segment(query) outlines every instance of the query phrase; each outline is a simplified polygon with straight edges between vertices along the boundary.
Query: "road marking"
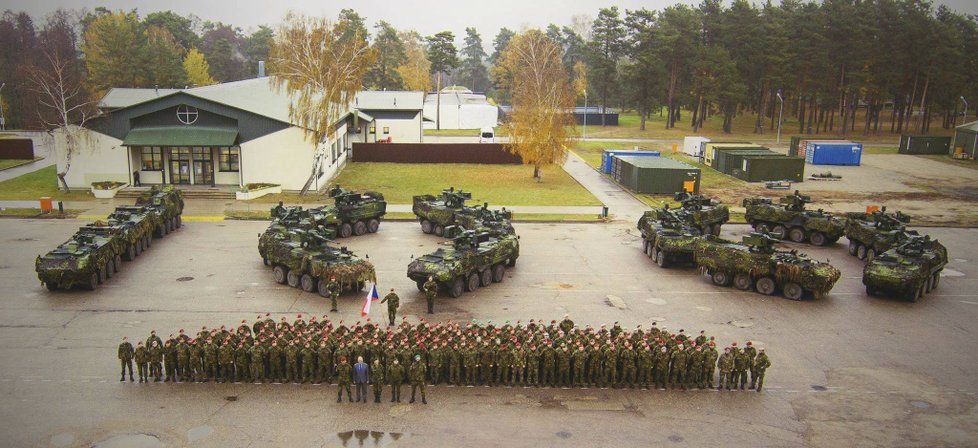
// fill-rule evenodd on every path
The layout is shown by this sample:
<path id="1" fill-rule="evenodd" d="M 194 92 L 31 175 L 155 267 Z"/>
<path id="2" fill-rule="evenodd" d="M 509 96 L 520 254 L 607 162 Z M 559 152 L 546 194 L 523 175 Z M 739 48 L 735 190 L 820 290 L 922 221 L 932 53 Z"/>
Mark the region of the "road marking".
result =
<path id="1" fill-rule="evenodd" d="M 220 216 L 216 215 L 202 215 L 194 216 L 182 215 L 182 220 L 193 221 L 221 221 L 225 220 L 225 216 L 221 215 Z"/>
<path id="2" fill-rule="evenodd" d="M 978 305 L 978 303 L 969 301 L 960 301 L 961 303 L 973 305 Z"/>

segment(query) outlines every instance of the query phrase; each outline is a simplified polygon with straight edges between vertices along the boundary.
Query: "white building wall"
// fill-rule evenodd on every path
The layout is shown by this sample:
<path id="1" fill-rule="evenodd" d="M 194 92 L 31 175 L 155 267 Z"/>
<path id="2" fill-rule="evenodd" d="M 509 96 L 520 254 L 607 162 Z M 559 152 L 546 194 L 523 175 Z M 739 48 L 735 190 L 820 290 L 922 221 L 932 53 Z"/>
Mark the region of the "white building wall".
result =
<path id="1" fill-rule="evenodd" d="M 422 138 L 421 113 L 418 113 L 415 118 L 410 120 L 404 119 L 399 119 L 377 118 L 374 123 L 376 127 L 376 138 L 381 139 L 392 137 L 392 143 L 420 143 Z M 389 128 L 389 133 L 384 133 L 384 127 Z"/>
<path id="2" fill-rule="evenodd" d="M 337 129 L 330 141 L 317 146 L 308 141 L 300 128 L 292 127 L 241 144 L 241 176 L 243 184 L 263 182 L 280 184 L 284 190 L 301 190 L 311 174 L 318 154 L 320 165 L 320 174 L 312 186 L 313 190 L 326 187 L 328 182 L 346 161 L 348 154 L 345 150 L 343 140 L 347 130 L 345 125 Z M 332 157 L 335 149 L 337 156 L 335 162 Z"/>
<path id="3" fill-rule="evenodd" d="M 65 179 L 70 188 L 86 189 L 90 188 L 92 182 L 107 181 L 130 182 L 131 173 L 128 148 L 121 146 L 122 141 L 113 137 L 90 130 L 82 130 L 78 148 L 71 158 L 71 163 Z M 67 163 L 65 131 L 61 129 L 53 132 L 57 172 L 63 171 Z"/>
<path id="4" fill-rule="evenodd" d="M 496 127 L 498 123 L 498 107 L 486 104 L 441 104 L 441 120 L 440 125 L 441 129 L 480 129 L 484 127 Z M 437 115 L 437 104 L 427 100 L 424 105 L 424 115 L 431 118 L 433 122 L 425 123 L 425 129 L 436 129 L 436 124 L 434 120 Z"/>

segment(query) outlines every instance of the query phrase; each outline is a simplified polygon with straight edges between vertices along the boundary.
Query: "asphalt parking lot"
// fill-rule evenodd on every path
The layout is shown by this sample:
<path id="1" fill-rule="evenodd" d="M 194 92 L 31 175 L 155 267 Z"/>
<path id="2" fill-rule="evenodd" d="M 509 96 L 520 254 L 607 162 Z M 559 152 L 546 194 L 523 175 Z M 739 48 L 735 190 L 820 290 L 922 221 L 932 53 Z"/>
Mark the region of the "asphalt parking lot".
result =
<path id="1" fill-rule="evenodd" d="M 978 229 L 923 229 L 947 245 L 951 259 L 939 289 L 917 304 L 866 296 L 861 281 L 861 262 L 846 254 L 845 241 L 828 248 L 800 247 L 815 258 L 828 259 L 844 273 L 832 292 L 822 300 L 797 302 L 714 286 L 692 268 L 660 269 L 644 256 L 633 224 L 515 224 L 521 239 L 521 257 L 504 282 L 454 299 L 438 297 L 434 320 L 558 320 L 567 312 L 578 325 L 620 322 L 627 328 L 655 321 L 671 330 L 706 331 L 724 344 L 751 339 L 766 348 L 773 362 L 763 393 L 746 392 L 432 387 L 428 390 L 429 405 L 336 404 L 334 386 L 297 385 L 118 383 L 116 349 L 121 336 L 144 339 L 152 328 L 165 336 L 182 328 L 235 324 L 268 311 L 276 317 L 328 313 L 328 300 L 275 283 L 256 251 L 257 236 L 268 223 L 238 221 L 192 222 L 160 241 L 97 291 L 49 292 L 35 280 L 32 260 L 67 238 L 81 220 L 0 220 L 0 398 L 0 431 L 5 446 L 498 446 L 643 446 L 973 446 L 978 444 L 978 351 L 973 349 L 978 317 Z M 342 241 L 361 256 L 368 255 L 377 268 L 379 290 L 399 289 L 403 314 L 413 321 L 425 314 L 424 299 L 404 273 L 410 258 L 434 250 L 442 239 L 422 234 L 417 223 L 386 222 L 379 233 Z M 359 321 L 360 294 L 345 294 L 333 320 Z M 724 236 L 739 238 L 749 227 L 725 226 Z M 383 309 L 374 311 L 374 321 L 383 319 Z"/>

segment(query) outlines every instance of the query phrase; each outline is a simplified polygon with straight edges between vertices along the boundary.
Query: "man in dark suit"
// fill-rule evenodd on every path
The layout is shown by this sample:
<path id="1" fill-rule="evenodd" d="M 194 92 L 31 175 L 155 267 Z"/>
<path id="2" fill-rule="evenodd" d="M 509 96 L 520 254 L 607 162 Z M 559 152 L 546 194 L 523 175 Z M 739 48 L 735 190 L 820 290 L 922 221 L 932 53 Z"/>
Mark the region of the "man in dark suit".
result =
<path id="1" fill-rule="evenodd" d="M 356 390 L 357 402 L 363 401 L 365 404 L 367 401 L 367 384 L 369 380 L 368 365 L 363 361 L 363 357 L 359 355 L 357 362 L 354 366 L 354 371 L 353 373 Z"/>

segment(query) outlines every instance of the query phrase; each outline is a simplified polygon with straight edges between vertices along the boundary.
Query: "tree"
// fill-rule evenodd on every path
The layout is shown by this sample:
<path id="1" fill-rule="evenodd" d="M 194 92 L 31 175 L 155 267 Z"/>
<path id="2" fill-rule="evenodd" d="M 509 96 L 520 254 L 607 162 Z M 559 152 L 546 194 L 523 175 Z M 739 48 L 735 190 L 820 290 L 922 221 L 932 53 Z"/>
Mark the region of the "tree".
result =
<path id="1" fill-rule="evenodd" d="M 419 90 L 426 93 L 430 90 L 431 68 L 431 64 L 428 58 L 423 39 L 420 34 L 414 31 L 407 31 L 399 34 L 400 39 L 403 44 L 405 51 L 405 62 L 395 69 L 403 82 L 403 88 L 407 90 Z"/>
<path id="2" fill-rule="evenodd" d="M 304 129 L 306 138 L 318 145 L 328 142 L 335 132 L 335 124 L 349 108 L 356 94 L 362 87 L 364 75 L 375 58 L 374 52 L 356 30 L 351 37 L 347 35 L 349 22 L 340 20 L 334 24 L 324 18 L 314 18 L 290 12 L 278 29 L 270 54 L 271 80 L 278 89 L 284 89 L 292 98 L 289 108 L 289 116 L 294 124 Z M 317 150 L 316 160 L 311 167 L 311 174 L 300 193 L 305 194 L 316 178 L 320 162 L 325 155 Z"/>
<path id="3" fill-rule="evenodd" d="M 141 48 L 144 40 L 139 28 L 139 21 L 135 12 L 117 12 L 98 15 L 89 25 L 85 31 L 82 47 L 89 81 L 99 95 L 103 94 L 113 87 L 140 87 L 145 84 L 140 60 Z"/>
<path id="4" fill-rule="evenodd" d="M 503 27 L 499 31 L 493 41 L 493 53 L 489 56 L 489 61 L 491 64 L 495 64 L 502 53 L 515 33 L 507 28 Z"/>
<path id="5" fill-rule="evenodd" d="M 361 15 L 353 9 L 349 8 L 345 8 L 340 11 L 338 21 L 344 23 L 345 23 L 345 31 L 339 40 L 345 40 L 357 37 L 367 42 L 370 38 L 370 34 L 365 24 L 365 20 Z"/>
<path id="6" fill-rule="evenodd" d="M 245 66 L 245 58 L 242 49 L 242 42 L 241 29 L 221 23 L 205 23 L 205 31 L 202 37 L 199 49 L 205 56 L 210 66 L 212 76 L 219 82 L 224 82 L 238 80 L 248 77 L 250 72 Z"/>
<path id="7" fill-rule="evenodd" d="M 644 9 L 636 11 L 626 11 L 625 23 L 628 33 L 625 53 L 629 58 L 623 69 L 625 83 L 631 87 L 627 89 L 628 104 L 632 105 L 639 111 L 640 119 L 640 130 L 646 130 L 646 119 L 652 108 L 660 104 L 658 93 L 660 89 L 659 81 L 662 77 L 661 62 L 656 51 L 656 16 L 654 12 Z"/>
<path id="8" fill-rule="evenodd" d="M 274 30 L 264 25 L 262 25 L 244 40 L 244 50 L 246 62 L 246 74 L 249 70 L 253 73 L 257 73 L 259 62 L 267 60 L 274 37 Z"/>
<path id="9" fill-rule="evenodd" d="M 377 55 L 377 63 L 371 67 L 365 78 L 365 83 L 368 88 L 379 90 L 398 90 L 404 88 L 404 82 L 397 69 L 407 62 L 405 47 L 395 28 L 386 21 L 381 20 L 374 26 L 378 33 L 372 47 Z"/>
<path id="10" fill-rule="evenodd" d="M 489 81 L 488 70 L 485 65 L 486 54 L 483 45 L 481 37 L 475 28 L 470 27 L 465 29 L 466 33 L 465 41 L 465 45 L 462 50 L 463 59 L 461 64 L 460 79 L 460 83 L 468 86 L 474 91 L 484 92 L 489 86 Z"/>
<path id="11" fill-rule="evenodd" d="M 678 116 L 679 107 L 678 96 L 681 91 L 681 82 L 684 78 L 684 73 L 688 70 L 695 47 L 695 38 L 700 25 L 695 12 L 685 5 L 669 6 L 659 13 L 657 20 L 657 29 L 655 42 L 657 56 L 668 73 L 668 83 L 665 103 L 668 113 L 666 124 L 667 129 L 674 127 Z"/>
<path id="12" fill-rule="evenodd" d="M 148 85 L 169 88 L 178 88 L 187 84 L 187 78 L 182 63 L 184 50 L 167 30 L 157 26 L 151 26 L 146 31 L 145 46 L 143 51 L 144 57 L 142 62 L 145 69 L 143 77 Z"/>
<path id="13" fill-rule="evenodd" d="M 620 18 L 617 6 L 601 9 L 592 26 L 592 40 L 588 46 L 588 67 L 592 69 L 592 74 L 589 78 L 591 83 L 599 95 L 603 111 L 607 105 L 610 97 L 617 91 L 619 85 L 619 61 L 623 54 L 623 47 L 625 35 L 624 24 Z M 605 126 L 605 115 L 602 114 L 601 126 Z"/>
<path id="14" fill-rule="evenodd" d="M 215 84 L 217 82 L 209 75 L 209 66 L 204 55 L 195 48 L 191 48 L 187 53 L 182 63 L 188 83 L 193 86 L 203 86 Z"/>
<path id="15" fill-rule="evenodd" d="M 528 30 L 513 37 L 494 67 L 493 74 L 497 81 L 512 90 L 513 108 L 505 125 L 511 137 L 508 149 L 521 157 L 524 164 L 534 165 L 533 178 L 541 181 L 541 166 L 559 164 L 566 160 L 568 146 L 571 142 L 570 128 L 572 123 L 570 111 L 574 104 L 575 97 L 561 59 L 562 48 L 538 30 Z"/>
<path id="16" fill-rule="evenodd" d="M 200 19 L 195 16 L 184 17 L 172 11 L 159 11 L 148 14 L 143 20 L 143 26 L 147 29 L 155 26 L 164 29 L 169 32 L 181 48 L 185 51 L 198 45 L 200 39 L 195 30 Z"/>
<path id="17" fill-rule="evenodd" d="M 428 57 L 431 63 L 431 69 L 433 73 L 437 74 L 436 89 L 436 129 L 440 129 L 440 107 L 441 85 L 442 74 L 447 71 L 456 68 L 459 64 L 457 56 L 457 50 L 454 44 L 454 35 L 449 31 L 445 31 L 437 33 L 433 36 L 426 37 Z"/>

